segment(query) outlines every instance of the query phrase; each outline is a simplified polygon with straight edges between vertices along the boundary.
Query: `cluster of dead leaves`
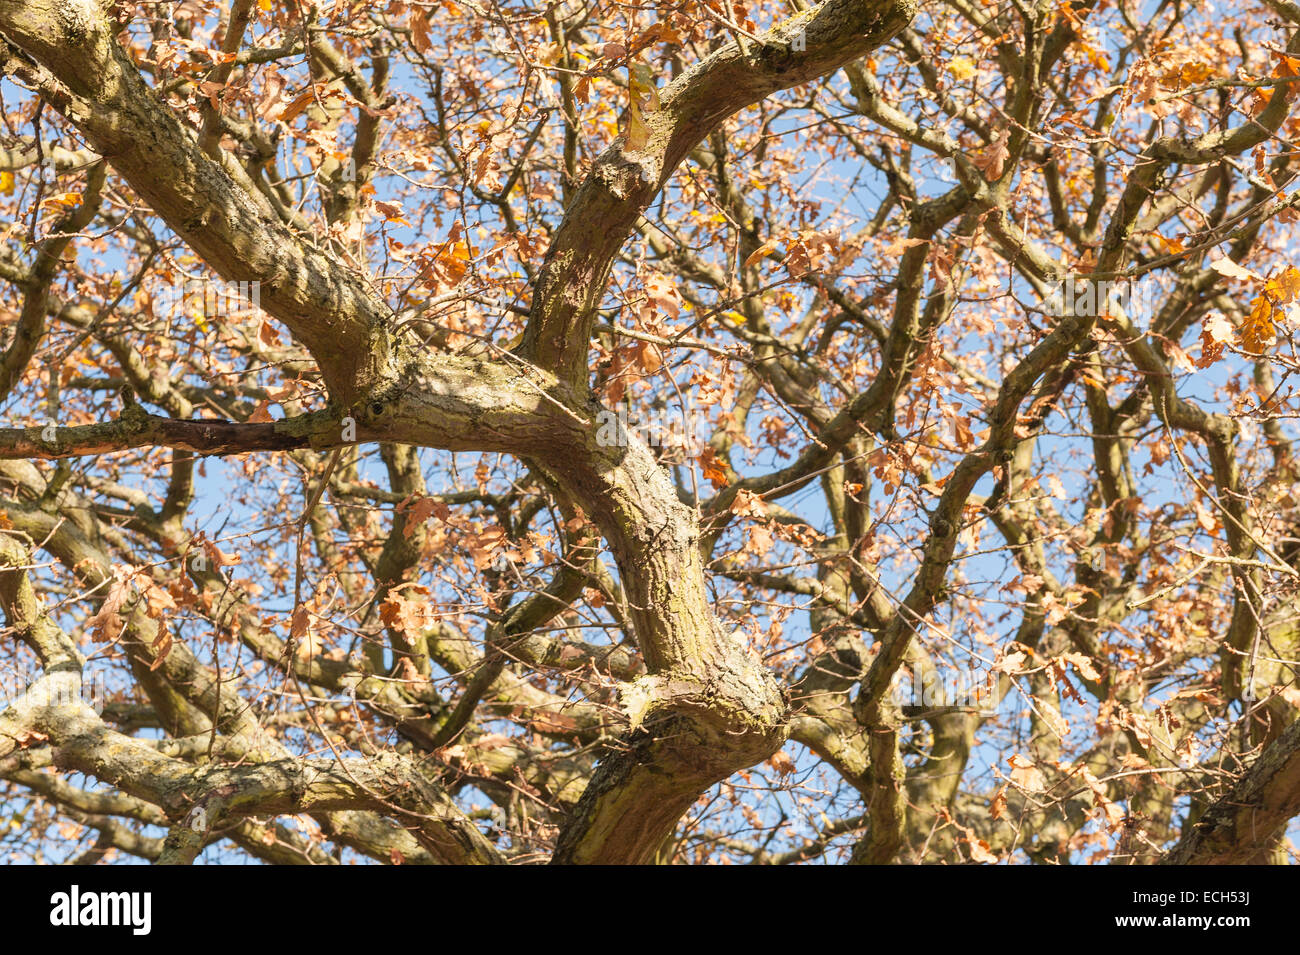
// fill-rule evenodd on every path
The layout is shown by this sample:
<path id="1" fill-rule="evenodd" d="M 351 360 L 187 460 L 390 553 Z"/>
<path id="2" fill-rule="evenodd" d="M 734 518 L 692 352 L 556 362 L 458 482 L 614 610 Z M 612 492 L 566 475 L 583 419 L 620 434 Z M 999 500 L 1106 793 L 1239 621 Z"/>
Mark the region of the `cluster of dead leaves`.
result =
<path id="1" fill-rule="evenodd" d="M 1276 326 L 1284 317 L 1286 308 L 1296 303 L 1300 295 L 1300 270 L 1293 266 L 1286 266 L 1268 279 L 1226 257 L 1210 263 L 1212 268 L 1228 278 L 1262 283 L 1262 290 L 1252 301 L 1249 311 L 1243 319 L 1240 331 L 1242 348 L 1249 352 L 1262 353 L 1272 345 L 1276 337 Z M 1201 356 L 1195 361 L 1198 368 L 1206 368 L 1221 356 L 1224 345 L 1232 340 L 1232 327 L 1224 317 L 1216 313 L 1206 318 L 1201 337 Z"/>
<path id="2" fill-rule="evenodd" d="M 163 665 L 173 645 L 172 631 L 168 624 L 169 617 L 197 603 L 200 598 L 188 574 L 182 572 L 166 585 L 160 585 L 145 568 L 118 568 L 108 582 L 108 588 L 97 612 L 86 621 L 85 629 L 90 640 L 97 643 L 112 643 L 120 638 L 126 626 L 123 614 L 133 593 L 138 593 L 146 615 L 155 621 L 157 632 L 152 645 L 154 656 L 150 669 L 156 670 Z M 224 553 L 200 531 L 190 543 L 184 559 L 190 562 L 201 553 L 214 568 L 238 564 L 241 560 L 240 556 Z"/>
<path id="3" fill-rule="evenodd" d="M 766 257 L 778 258 L 785 266 L 792 279 L 798 279 L 812 272 L 819 271 L 837 272 L 846 267 L 859 252 L 860 245 L 842 246 L 839 233 L 829 230 L 804 229 L 787 236 L 773 237 L 764 242 L 747 257 L 744 264 L 746 268 L 753 268 Z M 786 247 L 784 254 L 779 254 L 778 249 L 784 243 Z"/>

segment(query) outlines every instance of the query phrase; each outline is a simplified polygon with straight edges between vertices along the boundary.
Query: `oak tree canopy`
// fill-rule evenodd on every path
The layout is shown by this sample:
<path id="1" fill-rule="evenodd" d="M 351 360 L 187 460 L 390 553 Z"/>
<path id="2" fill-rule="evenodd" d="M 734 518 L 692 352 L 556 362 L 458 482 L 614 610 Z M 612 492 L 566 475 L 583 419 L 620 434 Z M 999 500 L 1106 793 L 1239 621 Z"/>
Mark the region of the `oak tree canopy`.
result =
<path id="1" fill-rule="evenodd" d="M 0 861 L 341 863 L 1294 862 L 1287 826 L 1300 811 L 1300 466 L 1295 455 L 1300 294 L 1297 163 L 1300 6 L 1290 0 L 680 0 L 653 4 L 520 0 L 6 0 L 0 8 L 0 607 Z"/>

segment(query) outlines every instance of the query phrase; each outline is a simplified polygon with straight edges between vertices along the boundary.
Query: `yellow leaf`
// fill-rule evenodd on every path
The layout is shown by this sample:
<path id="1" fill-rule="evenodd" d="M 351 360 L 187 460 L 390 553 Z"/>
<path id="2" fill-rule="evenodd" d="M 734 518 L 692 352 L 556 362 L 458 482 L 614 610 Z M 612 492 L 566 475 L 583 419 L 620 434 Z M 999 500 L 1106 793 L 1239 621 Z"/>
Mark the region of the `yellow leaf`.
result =
<path id="1" fill-rule="evenodd" d="M 54 204 L 64 206 L 69 208 L 79 206 L 82 200 L 81 193 L 69 192 L 48 197 L 42 201 L 42 205 L 49 204 Z"/>
<path id="2" fill-rule="evenodd" d="M 971 78 L 977 73 L 977 69 L 973 61 L 966 57 L 960 56 L 951 59 L 948 64 L 948 69 L 956 81 L 961 82 Z"/>
<path id="3" fill-rule="evenodd" d="M 628 116 L 628 126 L 625 149 L 635 152 L 643 150 L 648 143 L 650 131 L 644 120 L 644 112 L 652 112 L 660 108 L 660 103 L 651 70 L 647 65 L 638 63 L 629 66 L 629 85 L 630 100 Z"/>
<path id="4" fill-rule="evenodd" d="M 648 142 L 649 136 L 649 130 L 644 121 L 637 103 L 634 98 L 629 108 L 628 119 L 628 129 L 626 139 L 626 150 L 634 152 L 638 152 L 644 149 Z"/>
<path id="5" fill-rule="evenodd" d="M 1279 304 L 1285 304 L 1294 300 L 1300 292 L 1300 270 L 1288 265 L 1281 273 L 1270 279 L 1266 285 L 1266 289 Z"/>
<path id="6" fill-rule="evenodd" d="M 15 188 L 15 179 L 13 173 L 8 171 L 0 172 L 0 191 L 7 195 L 12 195 Z"/>
<path id="7" fill-rule="evenodd" d="M 1243 323 L 1242 332 L 1242 345 L 1247 351 L 1259 353 L 1272 343 L 1274 336 L 1274 306 L 1267 296 L 1261 295 L 1253 300 L 1251 312 Z"/>
<path id="8" fill-rule="evenodd" d="M 629 88 L 634 100 L 648 97 L 649 101 L 648 111 L 659 110 L 660 104 L 652 72 L 647 65 L 639 63 L 629 67 Z"/>

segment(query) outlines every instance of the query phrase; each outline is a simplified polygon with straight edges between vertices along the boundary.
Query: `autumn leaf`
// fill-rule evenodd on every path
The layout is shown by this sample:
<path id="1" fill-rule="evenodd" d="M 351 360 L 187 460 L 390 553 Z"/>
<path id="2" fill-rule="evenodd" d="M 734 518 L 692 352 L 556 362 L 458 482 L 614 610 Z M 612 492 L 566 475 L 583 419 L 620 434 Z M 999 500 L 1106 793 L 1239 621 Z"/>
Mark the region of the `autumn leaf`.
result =
<path id="1" fill-rule="evenodd" d="M 985 840 L 971 837 L 967 840 L 971 861 L 983 864 L 996 864 L 999 860 L 998 856 L 991 851 L 989 845 Z"/>
<path id="2" fill-rule="evenodd" d="M 1292 266 L 1287 266 L 1267 281 L 1265 285 L 1265 291 L 1276 304 L 1283 305 L 1293 302 L 1300 293 L 1300 270 Z"/>
<path id="3" fill-rule="evenodd" d="M 731 512 L 740 516 L 755 518 L 760 518 L 766 516 L 767 508 L 762 498 L 747 489 L 742 488 L 737 493 L 730 507 Z"/>
<path id="4" fill-rule="evenodd" d="M 784 776 L 794 772 L 796 768 L 795 764 L 792 758 L 783 751 L 779 750 L 765 762 L 781 775 Z"/>
<path id="5" fill-rule="evenodd" d="M 146 615 L 156 619 L 161 619 L 166 613 L 177 610 L 177 605 L 171 593 L 167 590 L 161 587 L 151 579 L 144 577 L 142 584 L 138 584 L 143 592 Z"/>
<path id="6" fill-rule="evenodd" d="M 974 62 L 968 58 L 963 56 L 958 56 L 950 59 L 947 65 L 949 71 L 957 82 L 962 82 L 976 75 L 977 68 Z"/>
<path id="7" fill-rule="evenodd" d="M 1253 279 L 1257 280 L 1261 277 L 1228 257 L 1222 257 L 1211 262 L 1210 267 L 1226 277 L 1243 280 Z"/>
<path id="8" fill-rule="evenodd" d="M 644 276 L 644 286 L 646 294 L 645 305 L 637 312 L 642 324 L 650 325 L 653 318 L 658 317 L 670 320 L 678 318 L 682 303 L 681 297 L 672 278 L 658 271 L 651 271 Z"/>
<path id="9" fill-rule="evenodd" d="M 381 621 L 385 627 L 401 632 L 414 633 L 419 631 L 423 617 L 418 603 L 398 594 L 393 594 L 380 603 L 379 608 Z"/>
<path id="10" fill-rule="evenodd" d="M 13 738 L 18 749 L 24 750 L 28 749 L 34 745 L 46 742 L 50 739 L 46 733 L 33 729 L 22 729 Z"/>
<path id="11" fill-rule="evenodd" d="M 625 148 L 629 151 L 638 152 L 644 149 L 649 140 L 650 132 L 644 118 L 645 114 L 659 110 L 660 103 L 652 72 L 648 66 L 641 63 L 630 65 L 628 85 L 630 97 L 628 115 L 628 126 Z"/>
<path id="12" fill-rule="evenodd" d="M 411 32 L 412 44 L 418 54 L 427 53 L 432 47 L 432 40 L 430 26 L 427 18 L 423 12 L 418 10 L 413 10 L 409 22 Z"/>
<path id="13" fill-rule="evenodd" d="M 912 237 L 898 237 L 882 250 L 882 254 L 890 257 L 898 255 L 911 248 L 926 244 L 931 240 Z"/>
<path id="14" fill-rule="evenodd" d="M 1235 335 L 1232 325 L 1222 313 L 1215 312 L 1208 315 L 1204 321 L 1201 337 L 1201 353 L 1195 363 L 1197 367 L 1203 369 L 1208 367 L 1218 360 L 1222 353 L 1225 345 L 1233 340 Z"/>
<path id="15" fill-rule="evenodd" d="M 227 84 L 208 81 L 200 81 L 198 85 L 200 92 L 207 97 L 211 106 L 215 110 L 221 110 L 221 105 L 218 94 L 225 88 Z"/>
<path id="16" fill-rule="evenodd" d="M 1045 791 L 1046 787 L 1046 781 L 1041 771 L 1037 768 L 1032 760 L 1020 754 L 1015 754 L 1009 758 L 1008 762 L 1012 769 L 1010 777 L 1014 784 L 1023 791 L 1033 794 Z"/>
<path id="17" fill-rule="evenodd" d="M 300 604 L 292 611 L 290 630 L 290 640 L 297 641 L 310 634 L 311 629 L 311 616 L 305 605 Z"/>
<path id="18" fill-rule="evenodd" d="M 1083 678 L 1090 681 L 1099 681 L 1102 677 L 1089 658 L 1081 653 L 1073 652 L 1063 654 L 1062 659 L 1070 662 Z"/>
<path id="19" fill-rule="evenodd" d="M 832 258 L 839 247 L 839 236 L 832 231 L 820 230 L 801 230 L 789 244 L 783 261 L 792 279 L 798 279 L 811 272 L 819 270 L 827 259 Z"/>
<path id="20" fill-rule="evenodd" d="M 208 558 L 218 567 L 236 565 L 241 563 L 242 558 L 236 554 L 228 554 L 219 549 L 215 543 L 204 538 L 201 543 Z"/>
<path id="21" fill-rule="evenodd" d="M 315 92 L 309 88 L 297 96 L 270 118 L 285 123 L 289 123 L 295 118 L 314 100 Z"/>
<path id="22" fill-rule="evenodd" d="M 1161 76 L 1160 82 L 1163 87 L 1174 91 L 1178 91 L 1205 83 L 1214 73 L 1213 67 L 1203 62 L 1195 61 L 1185 63 L 1167 71 Z"/>
<path id="23" fill-rule="evenodd" d="M 778 246 L 778 242 L 774 239 L 768 239 L 759 246 L 745 259 L 744 266 L 747 269 L 755 267 L 760 261 L 766 257 L 774 255 Z"/>
<path id="24" fill-rule="evenodd" d="M 267 347 L 278 347 L 280 343 L 278 331 L 268 322 L 264 320 L 259 323 L 258 339 L 261 344 Z"/>
<path id="25" fill-rule="evenodd" d="M 98 611 L 85 623 L 93 642 L 102 642 L 109 640 L 116 640 L 123 630 L 125 625 L 119 614 L 131 590 L 129 581 L 120 577 L 115 577 Z"/>
<path id="26" fill-rule="evenodd" d="M 1250 311 L 1242 324 L 1242 346 L 1247 352 L 1263 353 L 1273 341 L 1275 331 L 1274 326 L 1275 306 L 1266 295 L 1260 295 L 1253 300 Z"/>
<path id="27" fill-rule="evenodd" d="M 173 647 L 173 636 L 169 628 L 160 623 L 157 635 L 151 646 L 155 656 L 149 668 L 152 672 L 160 669 L 165 663 Z"/>
<path id="28" fill-rule="evenodd" d="M 727 470 L 723 461 L 719 458 L 711 447 L 705 447 L 697 459 L 701 466 L 705 478 L 717 489 L 724 488 L 730 483 Z"/>
<path id="29" fill-rule="evenodd" d="M 1185 245 L 1182 237 L 1178 237 L 1170 238 L 1156 233 L 1154 238 L 1166 254 L 1173 255 L 1179 255 L 1185 252 Z"/>
<path id="30" fill-rule="evenodd" d="M 493 564 L 499 551 L 506 542 L 505 530 L 497 525 L 486 529 L 477 534 L 470 535 L 465 539 L 465 544 L 476 566 L 481 569 Z"/>
<path id="31" fill-rule="evenodd" d="M 272 69 L 265 74 L 263 80 L 263 88 L 258 103 L 256 113 L 262 120 L 274 120 L 282 113 L 287 101 L 285 97 L 287 82 L 280 74 Z"/>
<path id="32" fill-rule="evenodd" d="M 638 342 L 630 347 L 630 351 L 636 365 L 640 367 L 646 375 L 655 375 L 662 367 L 663 363 L 658 346 L 652 343 Z"/>
<path id="33" fill-rule="evenodd" d="M 995 820 L 999 819 L 1005 814 L 1007 806 L 1006 793 L 1007 786 L 1004 785 L 998 789 L 990 803 L 990 817 Z"/>
<path id="34" fill-rule="evenodd" d="M 1012 674 L 1019 673 L 1027 657 L 1026 653 L 1019 651 L 1006 654 L 992 666 L 992 671 Z"/>
<path id="35" fill-rule="evenodd" d="M 71 208 L 78 207 L 82 201 L 82 194 L 75 192 L 68 192 L 50 196 L 42 200 L 42 205 L 51 204 Z"/>
<path id="36" fill-rule="evenodd" d="M 1004 130 L 996 141 L 989 146 L 980 156 L 971 158 L 971 162 L 984 173 L 986 180 L 992 182 L 1001 178 L 1004 172 L 1006 162 L 1009 157 L 1009 131 Z"/>
<path id="37" fill-rule="evenodd" d="M 403 210 L 400 204 L 387 202 L 376 200 L 374 203 L 375 207 L 384 215 L 386 221 L 409 226 L 411 225 L 404 216 Z"/>
<path id="38" fill-rule="evenodd" d="M 1300 77 L 1300 58 L 1294 57 L 1281 50 L 1274 50 L 1272 54 L 1278 58 L 1278 62 L 1274 67 L 1273 76 L 1288 78 Z"/>
<path id="39" fill-rule="evenodd" d="M 405 523 L 403 529 L 403 536 L 408 539 L 432 516 L 436 516 L 440 521 L 446 522 L 450 517 L 450 509 L 444 502 L 436 498 L 428 496 L 422 496 L 413 498 L 409 498 L 398 505 L 397 512 L 405 515 Z"/>

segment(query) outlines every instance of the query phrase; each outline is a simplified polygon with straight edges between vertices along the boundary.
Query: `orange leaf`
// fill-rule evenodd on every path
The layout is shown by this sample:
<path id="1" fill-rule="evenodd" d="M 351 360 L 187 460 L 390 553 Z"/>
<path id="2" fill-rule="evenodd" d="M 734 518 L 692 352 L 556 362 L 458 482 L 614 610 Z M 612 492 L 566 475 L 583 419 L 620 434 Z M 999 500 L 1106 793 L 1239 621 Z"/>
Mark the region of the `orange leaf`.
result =
<path id="1" fill-rule="evenodd" d="M 698 459 L 703 471 L 704 477 L 711 482 L 715 489 L 720 489 L 729 485 L 728 471 L 723 461 L 719 458 L 711 447 L 705 447 Z"/>

